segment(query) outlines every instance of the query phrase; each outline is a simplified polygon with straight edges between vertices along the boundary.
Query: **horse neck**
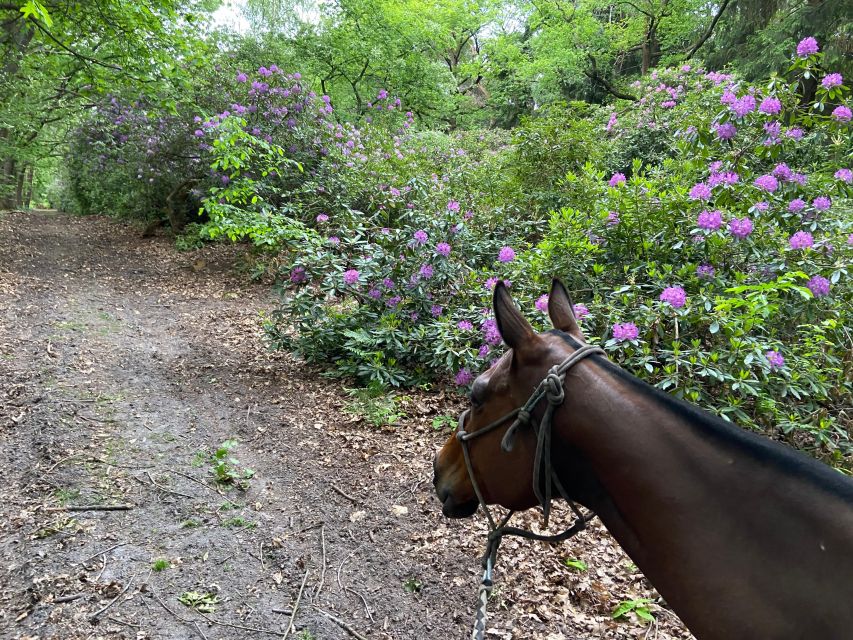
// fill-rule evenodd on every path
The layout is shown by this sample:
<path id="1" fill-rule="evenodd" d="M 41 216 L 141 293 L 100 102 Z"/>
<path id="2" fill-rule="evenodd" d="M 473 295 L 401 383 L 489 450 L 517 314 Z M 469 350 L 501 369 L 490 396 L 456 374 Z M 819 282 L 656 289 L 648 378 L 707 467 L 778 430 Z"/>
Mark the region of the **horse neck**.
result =
<path id="1" fill-rule="evenodd" d="M 594 510 L 618 542 L 699 638 L 743 638 L 737 615 L 770 625 L 777 615 L 784 620 L 786 607 L 793 607 L 791 595 L 812 584 L 817 592 L 826 591 L 813 581 L 814 572 L 836 575 L 837 569 L 803 531 L 817 532 L 849 553 L 836 555 L 835 565 L 853 571 L 853 489 L 845 483 L 838 494 L 823 491 L 835 481 L 832 471 L 810 461 L 803 462 L 776 444 L 719 424 L 699 410 L 667 400 L 597 363 L 587 361 L 578 365 L 566 379 L 566 405 L 554 416 L 554 467 L 566 486 L 574 486 L 577 500 Z M 774 566 L 781 557 L 792 558 L 783 577 L 759 567 Z M 770 634 L 770 626 L 756 626 L 757 637 L 790 637 Z M 756 586 L 743 586 L 744 570 L 762 574 L 751 578 Z M 767 615 L 746 611 L 741 600 L 753 607 L 765 607 Z M 797 470 L 792 474 L 783 470 L 788 463 Z M 716 599 L 717 606 L 708 608 L 707 599 Z M 707 618 L 709 608 L 717 618 Z"/>

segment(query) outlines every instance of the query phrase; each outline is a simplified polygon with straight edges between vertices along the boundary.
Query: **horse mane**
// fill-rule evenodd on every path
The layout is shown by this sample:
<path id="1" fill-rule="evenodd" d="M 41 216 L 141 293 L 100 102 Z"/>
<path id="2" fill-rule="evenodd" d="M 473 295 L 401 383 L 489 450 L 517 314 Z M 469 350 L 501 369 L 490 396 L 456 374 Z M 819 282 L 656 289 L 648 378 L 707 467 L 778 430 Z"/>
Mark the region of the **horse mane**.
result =
<path id="1" fill-rule="evenodd" d="M 742 452 L 761 464 L 769 466 L 790 476 L 794 476 L 833 494 L 848 502 L 853 502 L 853 485 L 845 475 L 786 445 L 747 430 L 651 385 L 617 365 L 601 354 L 595 354 L 587 359 L 652 400 L 682 418 L 686 424 L 706 438 L 710 437 L 722 445 Z M 567 333 L 555 329 L 548 332 L 559 337 L 575 349 L 584 345 Z"/>

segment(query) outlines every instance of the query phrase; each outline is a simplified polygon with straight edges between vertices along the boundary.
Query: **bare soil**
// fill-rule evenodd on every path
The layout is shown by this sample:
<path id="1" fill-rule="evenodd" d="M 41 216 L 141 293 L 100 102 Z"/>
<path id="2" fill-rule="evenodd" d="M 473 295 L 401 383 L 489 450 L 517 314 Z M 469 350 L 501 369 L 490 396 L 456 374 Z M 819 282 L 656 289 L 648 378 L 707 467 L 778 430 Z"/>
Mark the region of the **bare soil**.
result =
<path id="1" fill-rule="evenodd" d="M 180 254 L 168 238 L 142 239 L 137 228 L 105 218 L 75 218 L 54 212 L 0 213 L 0 468 L 6 476 L 0 491 L 0 638 L 52 638 L 268 638 L 285 636 L 294 610 L 293 638 L 451 639 L 470 637 L 485 527 L 480 517 L 463 522 L 444 519 L 431 490 L 431 458 L 447 434 L 431 427 L 434 416 L 456 412 L 460 400 L 447 393 L 415 393 L 402 402 L 407 417 L 394 427 L 375 428 L 344 410 L 350 400 L 341 385 L 286 354 L 269 352 L 263 340 L 262 319 L 276 304 L 270 286 L 251 283 L 245 271 L 246 253 L 241 247 L 217 246 Z M 501 550 L 487 638 L 690 638 L 610 536 L 598 524 L 562 546 L 509 540 Z M 218 483 L 210 456 L 226 440 L 236 440 L 229 469 L 255 472 L 242 482 Z M 655 622 L 646 625 L 633 612 L 615 621 L 610 614 L 620 602 L 646 598 Z M 565 559 L 583 561 L 587 569 L 567 567 Z"/>

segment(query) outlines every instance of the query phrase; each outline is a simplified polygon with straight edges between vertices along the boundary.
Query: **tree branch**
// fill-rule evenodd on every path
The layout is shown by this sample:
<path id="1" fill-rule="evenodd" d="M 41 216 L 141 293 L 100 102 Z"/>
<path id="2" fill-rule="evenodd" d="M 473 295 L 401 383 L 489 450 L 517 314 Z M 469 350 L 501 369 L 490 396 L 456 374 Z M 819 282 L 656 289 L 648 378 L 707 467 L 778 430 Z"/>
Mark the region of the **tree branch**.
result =
<path id="1" fill-rule="evenodd" d="M 592 55 L 588 54 L 588 59 L 590 60 L 591 70 L 584 70 L 584 73 L 592 82 L 601 84 L 609 93 L 618 98 L 628 100 L 635 101 L 639 98 L 635 96 L 621 91 L 616 88 L 598 72 L 596 59 Z"/>
<path id="2" fill-rule="evenodd" d="M 31 20 L 31 22 L 51 40 L 61 47 L 64 50 L 76 58 L 84 60 L 103 67 L 112 69 L 117 71 L 124 72 L 124 70 L 121 66 L 110 64 L 94 58 L 82 54 L 71 49 L 59 40 L 36 20 Z"/>
<path id="3" fill-rule="evenodd" d="M 685 59 L 690 59 L 704 44 L 710 37 L 716 25 L 730 2 L 730 0 L 723 0 L 723 1 L 718 11 L 706 31 L 696 44 L 692 47 L 686 55 Z"/>

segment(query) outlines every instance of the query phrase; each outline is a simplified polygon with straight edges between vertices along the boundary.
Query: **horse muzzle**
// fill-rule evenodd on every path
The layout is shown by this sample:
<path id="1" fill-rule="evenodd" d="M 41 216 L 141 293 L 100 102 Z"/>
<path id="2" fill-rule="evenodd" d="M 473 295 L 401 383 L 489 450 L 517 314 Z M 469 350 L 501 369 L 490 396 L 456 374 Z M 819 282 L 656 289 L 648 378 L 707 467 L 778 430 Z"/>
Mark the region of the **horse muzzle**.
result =
<path id="1" fill-rule="evenodd" d="M 454 495 L 451 487 L 452 483 L 448 482 L 448 478 L 442 474 L 439 461 L 440 453 L 435 456 L 433 464 L 434 473 L 433 484 L 438 498 L 442 505 L 442 512 L 446 517 L 453 518 L 466 518 L 471 516 L 476 512 L 479 504 L 475 496 L 467 500 L 458 500 Z"/>

